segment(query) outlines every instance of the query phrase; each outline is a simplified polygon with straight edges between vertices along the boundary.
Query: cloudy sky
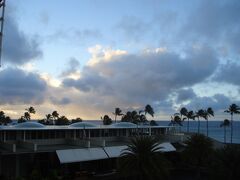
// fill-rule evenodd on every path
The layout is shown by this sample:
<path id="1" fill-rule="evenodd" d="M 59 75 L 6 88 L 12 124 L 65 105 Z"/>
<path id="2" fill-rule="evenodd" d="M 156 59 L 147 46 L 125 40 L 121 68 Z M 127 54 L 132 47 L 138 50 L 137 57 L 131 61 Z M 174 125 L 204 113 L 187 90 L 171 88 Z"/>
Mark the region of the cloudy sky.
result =
<path id="1" fill-rule="evenodd" d="M 240 104 L 240 61 L 240 0 L 123 0 L 119 1 L 111 0 L 21 0 L 7 0 L 4 31 L 2 66 L 0 70 L 0 109 L 13 118 L 19 118 L 27 107 L 34 106 L 37 112 L 33 118 L 40 118 L 55 110 L 69 118 L 80 117 L 84 119 L 98 119 L 105 114 L 111 114 L 115 107 L 119 107 L 124 111 L 135 109 L 140 110 L 147 104 L 151 104 L 156 112 L 155 119 L 169 119 L 170 115 L 177 111 L 184 106 L 193 110 L 210 107 L 214 108 L 216 115 L 215 119 L 224 118 L 223 111 L 232 103 Z"/>

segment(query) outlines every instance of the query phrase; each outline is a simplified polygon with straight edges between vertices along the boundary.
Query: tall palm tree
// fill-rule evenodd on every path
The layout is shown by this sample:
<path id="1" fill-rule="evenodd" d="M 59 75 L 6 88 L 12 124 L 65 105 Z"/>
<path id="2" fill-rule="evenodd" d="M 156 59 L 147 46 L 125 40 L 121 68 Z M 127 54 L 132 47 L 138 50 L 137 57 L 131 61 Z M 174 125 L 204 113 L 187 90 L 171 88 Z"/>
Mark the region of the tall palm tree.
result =
<path id="1" fill-rule="evenodd" d="M 191 119 L 195 119 L 195 115 L 193 111 L 188 111 L 186 115 L 186 117 L 188 120 L 187 128 L 187 132 L 189 132 L 189 120 Z"/>
<path id="2" fill-rule="evenodd" d="M 204 111 L 205 110 L 201 109 L 199 110 L 195 113 L 195 117 L 199 118 L 198 119 L 198 135 L 200 132 L 200 117 L 203 117 L 204 115 Z"/>
<path id="3" fill-rule="evenodd" d="M 187 118 L 180 118 L 182 117 L 178 114 L 180 113 L 176 113 L 172 116 L 171 117 L 171 122 L 168 124 L 171 125 L 175 126 L 178 125 L 179 127 L 179 131 L 181 131 L 181 128 L 180 127 L 182 126 L 182 122 Z"/>
<path id="4" fill-rule="evenodd" d="M 103 125 L 108 125 L 112 124 L 112 119 L 107 115 L 103 115 L 105 116 L 100 118 L 103 120 Z"/>
<path id="5" fill-rule="evenodd" d="M 133 138 L 127 148 L 122 151 L 119 161 L 118 165 L 118 169 L 123 176 L 127 178 L 136 179 L 150 179 L 150 180 L 163 178 L 163 179 L 167 177 L 168 173 L 167 167 L 168 163 L 159 151 L 160 150 L 158 141 L 150 136 L 140 136 Z"/>
<path id="6" fill-rule="evenodd" d="M 229 127 L 230 125 L 230 121 L 227 119 L 225 119 L 220 125 L 220 127 L 224 127 L 224 143 L 226 143 L 226 127 Z"/>
<path id="7" fill-rule="evenodd" d="M 30 107 L 27 109 L 26 109 L 29 113 L 34 114 L 37 112 L 35 111 L 34 107 L 30 106 L 32 107 Z"/>
<path id="8" fill-rule="evenodd" d="M 115 107 L 115 112 L 113 113 L 115 116 L 115 122 L 116 124 L 117 116 L 122 116 L 123 114 L 122 115 L 122 110 L 121 109 L 117 107 L 116 109 Z"/>
<path id="9" fill-rule="evenodd" d="M 36 112 L 35 110 L 32 106 L 24 110 L 28 111 L 24 113 L 24 118 L 27 120 L 31 120 L 31 115 L 29 114 L 35 114 Z"/>
<path id="10" fill-rule="evenodd" d="M 231 142 L 232 144 L 233 130 L 233 115 L 235 114 L 239 114 L 240 112 L 240 107 L 235 104 L 231 104 L 228 109 L 223 112 L 225 112 L 230 114 L 231 116 Z"/>
<path id="11" fill-rule="evenodd" d="M 209 125 L 208 127 L 208 121 L 209 117 L 212 117 L 210 116 L 214 117 L 214 112 L 212 108 L 210 107 L 208 108 L 206 108 L 208 109 L 204 111 L 203 117 L 206 121 L 207 135 L 208 138 L 208 131 L 209 127 L 208 129 Z"/>
<path id="12" fill-rule="evenodd" d="M 0 111 L 0 124 L 4 124 L 5 115 L 4 111 Z"/>
<path id="13" fill-rule="evenodd" d="M 148 103 L 145 107 L 144 113 L 145 111 L 145 115 L 148 114 L 152 116 L 153 118 L 154 116 L 154 111 L 152 107 L 151 107 Z"/>
<path id="14" fill-rule="evenodd" d="M 59 117 L 59 113 L 57 111 L 53 111 L 52 114 L 52 116 L 54 120 L 54 124 L 57 122 L 55 122 Z"/>
<path id="15" fill-rule="evenodd" d="M 29 112 L 25 112 L 23 117 L 24 117 L 25 120 L 30 121 L 31 120 L 31 116 Z"/>

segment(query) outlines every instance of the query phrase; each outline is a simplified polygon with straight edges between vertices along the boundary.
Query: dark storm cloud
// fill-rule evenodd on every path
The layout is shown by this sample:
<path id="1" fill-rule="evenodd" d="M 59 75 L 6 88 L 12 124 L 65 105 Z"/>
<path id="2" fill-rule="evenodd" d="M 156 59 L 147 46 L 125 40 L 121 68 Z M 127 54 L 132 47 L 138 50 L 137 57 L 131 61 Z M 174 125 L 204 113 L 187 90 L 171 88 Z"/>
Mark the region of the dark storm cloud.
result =
<path id="1" fill-rule="evenodd" d="M 218 71 L 214 77 L 213 76 L 213 80 L 217 81 L 218 82 L 222 82 L 240 86 L 240 64 L 233 62 L 227 62 L 229 63 L 220 66 Z"/>
<path id="2" fill-rule="evenodd" d="M 21 65 L 30 61 L 36 58 L 41 57 L 43 53 L 42 52 L 40 48 L 39 42 L 36 37 L 32 37 L 26 34 L 20 30 L 16 21 L 12 15 L 11 14 L 7 14 L 5 21 L 4 33 L 3 40 L 3 57 L 5 58 L 7 62 L 18 65 Z"/>
<path id="3" fill-rule="evenodd" d="M 218 61 L 211 49 L 193 49 L 185 58 L 181 58 L 180 55 L 174 53 L 168 52 L 159 53 L 153 52 L 142 54 L 123 55 L 113 56 L 111 60 L 105 61 L 103 60 L 91 66 L 85 66 L 81 74 L 81 78 L 77 80 L 69 79 L 64 79 L 63 84 L 67 87 L 74 87 L 84 92 L 93 92 L 99 95 L 111 96 L 131 102 L 139 102 L 144 103 L 154 101 L 163 100 L 167 98 L 169 94 L 175 90 L 185 87 L 191 86 L 200 82 L 201 82 L 210 76 L 215 70 L 218 64 Z"/>
<path id="4" fill-rule="evenodd" d="M 184 101 L 191 100 L 196 97 L 196 95 L 194 91 L 192 91 L 194 90 L 190 88 L 188 89 L 181 89 L 177 91 L 177 97 L 176 102 L 179 103 L 183 102 Z"/>
<path id="5" fill-rule="evenodd" d="M 23 71 L 19 69 L 12 68 L 8 68 L 1 71 L 0 72 L 0 104 L 9 104 L 28 103 L 39 104 L 43 102 L 44 101 L 44 97 L 47 86 L 47 85 L 44 80 L 41 79 L 38 74 L 32 73 L 26 73 Z"/>

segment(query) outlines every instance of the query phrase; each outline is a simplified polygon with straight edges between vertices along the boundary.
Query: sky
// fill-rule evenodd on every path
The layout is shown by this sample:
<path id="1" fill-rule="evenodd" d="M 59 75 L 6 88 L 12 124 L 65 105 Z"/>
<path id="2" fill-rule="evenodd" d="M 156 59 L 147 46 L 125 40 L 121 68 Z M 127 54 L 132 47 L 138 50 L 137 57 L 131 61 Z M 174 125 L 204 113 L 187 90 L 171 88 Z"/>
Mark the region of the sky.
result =
<path id="1" fill-rule="evenodd" d="M 119 1 L 111 0 L 50 0 L 6 0 L 6 8 L 4 25 L 2 67 L 0 69 L 0 109 L 13 118 L 18 118 L 23 115 L 25 109 L 31 106 L 35 107 L 36 113 L 32 118 L 39 119 L 56 110 L 70 119 L 80 117 L 85 120 L 93 120 L 98 119 L 105 114 L 111 115 L 117 106 L 123 111 L 144 109 L 145 105 L 149 104 L 154 108 L 155 114 L 154 120 L 169 120 L 171 115 L 179 111 L 181 107 L 186 107 L 190 110 L 198 111 L 198 109 L 212 107 L 215 112 L 215 119 L 222 120 L 228 116 L 222 112 L 232 103 L 240 104 L 240 65 L 239 61 L 240 49 L 240 0 L 123 0 Z"/>

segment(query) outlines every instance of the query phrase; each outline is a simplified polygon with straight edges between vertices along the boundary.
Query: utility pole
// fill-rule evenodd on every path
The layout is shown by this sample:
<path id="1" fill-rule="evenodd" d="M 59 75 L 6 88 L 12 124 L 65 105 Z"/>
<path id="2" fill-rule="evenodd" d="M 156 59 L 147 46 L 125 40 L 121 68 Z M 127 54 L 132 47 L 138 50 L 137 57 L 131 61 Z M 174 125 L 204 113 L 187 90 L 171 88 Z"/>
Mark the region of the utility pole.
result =
<path id="1" fill-rule="evenodd" d="M 2 48 L 3 34 L 4 21 L 5 7 L 6 4 L 5 3 L 6 0 L 0 0 L 0 10 L 1 14 L 0 19 L 0 68 L 2 63 L 1 61 L 2 59 Z"/>

